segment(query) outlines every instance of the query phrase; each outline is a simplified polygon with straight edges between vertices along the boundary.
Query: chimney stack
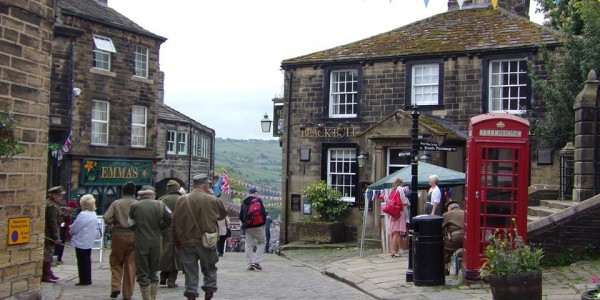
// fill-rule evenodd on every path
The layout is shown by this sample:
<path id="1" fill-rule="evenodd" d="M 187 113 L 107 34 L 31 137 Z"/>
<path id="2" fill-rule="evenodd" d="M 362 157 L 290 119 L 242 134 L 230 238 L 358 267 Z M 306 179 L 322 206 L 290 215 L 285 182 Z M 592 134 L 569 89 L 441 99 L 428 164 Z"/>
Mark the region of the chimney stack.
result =
<path id="1" fill-rule="evenodd" d="M 530 0 L 498 0 L 498 6 L 514 13 L 521 16 L 525 17 L 529 20 L 529 12 Z M 473 6 L 479 6 L 482 4 L 487 4 L 491 6 L 491 0 L 464 0 L 463 2 L 462 9 L 466 9 Z M 459 9 L 458 0 L 448 0 L 448 11 L 457 10 Z"/>

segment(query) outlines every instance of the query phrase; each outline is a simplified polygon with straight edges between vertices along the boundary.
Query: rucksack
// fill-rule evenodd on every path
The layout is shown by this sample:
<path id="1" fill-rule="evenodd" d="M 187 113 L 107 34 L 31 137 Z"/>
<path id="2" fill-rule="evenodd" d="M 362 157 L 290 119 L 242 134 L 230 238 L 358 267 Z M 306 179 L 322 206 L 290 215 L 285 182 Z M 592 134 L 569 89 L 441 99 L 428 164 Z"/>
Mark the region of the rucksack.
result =
<path id="1" fill-rule="evenodd" d="M 244 221 L 247 227 L 251 227 L 263 225 L 265 221 L 263 214 L 262 216 L 262 208 L 261 204 L 258 200 L 257 198 L 253 198 L 248 207 L 248 209 Z"/>

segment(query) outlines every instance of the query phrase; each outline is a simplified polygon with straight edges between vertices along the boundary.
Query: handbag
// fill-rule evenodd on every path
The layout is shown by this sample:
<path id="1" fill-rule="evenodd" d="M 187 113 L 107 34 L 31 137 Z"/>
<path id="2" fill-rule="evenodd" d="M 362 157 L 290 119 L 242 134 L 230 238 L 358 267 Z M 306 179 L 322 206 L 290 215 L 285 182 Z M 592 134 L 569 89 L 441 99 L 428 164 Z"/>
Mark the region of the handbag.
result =
<path id="1" fill-rule="evenodd" d="M 398 205 L 396 205 L 396 197 L 398 196 L 397 191 L 395 191 L 390 194 L 390 196 L 388 200 L 385 204 L 382 209 L 383 212 L 389 215 L 394 218 L 396 218 L 400 217 L 402 211 L 402 207 Z"/>
<path id="2" fill-rule="evenodd" d="M 217 245 L 217 241 L 219 240 L 219 233 L 217 232 L 210 233 L 208 232 L 204 232 L 201 236 L 201 243 L 204 248 L 211 249 L 216 249 Z M 187 195 L 186 195 L 185 199 L 196 227 L 199 231 L 200 229 L 195 218 L 194 214 L 191 209 Z"/>

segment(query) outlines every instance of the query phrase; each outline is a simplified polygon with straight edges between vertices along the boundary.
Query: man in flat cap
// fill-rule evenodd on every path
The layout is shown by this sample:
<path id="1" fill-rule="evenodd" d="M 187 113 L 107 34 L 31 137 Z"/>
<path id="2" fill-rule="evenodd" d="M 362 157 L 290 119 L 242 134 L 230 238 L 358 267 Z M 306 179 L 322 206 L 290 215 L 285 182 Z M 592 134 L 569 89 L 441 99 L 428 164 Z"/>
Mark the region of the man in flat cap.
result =
<path id="1" fill-rule="evenodd" d="M 103 216 L 105 223 L 112 226 L 112 235 L 111 252 L 109 260 L 111 271 L 111 293 L 110 298 L 117 298 L 121 292 L 123 292 L 123 299 L 131 299 L 135 285 L 135 270 L 136 272 L 134 249 L 134 233 L 129 227 L 128 220 L 131 207 L 136 201 L 134 197 L 136 190 L 136 184 L 130 181 L 124 184 L 121 189 L 122 198 L 113 201 Z"/>
<path id="2" fill-rule="evenodd" d="M 53 274 L 51 268 L 55 245 L 60 244 L 60 231 L 59 231 L 62 213 L 61 214 L 59 203 L 65 193 L 62 186 L 54 186 L 48 190 L 49 196 L 45 202 L 45 231 L 44 250 L 42 276 L 42 282 L 46 282 L 53 283 L 60 278 Z"/>
<path id="3" fill-rule="evenodd" d="M 136 266 L 136 278 L 141 290 L 143 300 L 156 299 L 159 281 L 158 275 L 161 247 L 161 231 L 170 226 L 172 218 L 172 212 L 164 203 L 155 199 L 155 189 L 151 186 L 143 186 L 138 193 L 138 201 L 132 205 L 128 220 L 130 227 L 134 232 L 134 246 Z"/>
<path id="4" fill-rule="evenodd" d="M 175 249 L 172 237 L 172 232 L 171 228 L 167 228 L 162 231 L 162 234 L 160 264 L 160 285 L 167 285 L 168 288 L 175 288 L 179 286 L 176 283 L 180 262 L 179 264 L 179 255 Z M 179 192 L 180 188 L 180 184 L 175 180 L 169 180 L 167 183 L 167 193 L 158 199 L 163 202 L 171 211 L 174 211 L 175 204 L 177 200 L 182 194 Z"/>
<path id="5" fill-rule="evenodd" d="M 445 265 L 449 263 L 455 251 L 463 247 L 464 225 L 464 212 L 456 201 L 450 201 L 447 205 L 447 212 L 443 216 L 443 222 L 442 227 L 444 234 L 444 259 Z"/>
<path id="6" fill-rule="evenodd" d="M 199 295 L 198 291 L 199 277 L 198 260 L 202 266 L 203 282 L 202 289 L 205 293 L 204 299 L 212 299 L 213 295 L 217 290 L 217 271 L 216 264 L 219 258 L 215 249 L 203 248 L 201 238 L 205 232 L 212 233 L 217 233 L 217 221 L 223 219 L 227 216 L 227 212 L 222 202 L 213 195 L 207 174 L 193 176 L 193 190 L 188 194 L 180 197 L 176 203 L 173 213 L 178 217 L 173 220 L 173 238 L 176 248 L 179 249 L 181 262 L 185 276 L 185 287 L 184 296 L 188 299 L 195 300 Z"/>

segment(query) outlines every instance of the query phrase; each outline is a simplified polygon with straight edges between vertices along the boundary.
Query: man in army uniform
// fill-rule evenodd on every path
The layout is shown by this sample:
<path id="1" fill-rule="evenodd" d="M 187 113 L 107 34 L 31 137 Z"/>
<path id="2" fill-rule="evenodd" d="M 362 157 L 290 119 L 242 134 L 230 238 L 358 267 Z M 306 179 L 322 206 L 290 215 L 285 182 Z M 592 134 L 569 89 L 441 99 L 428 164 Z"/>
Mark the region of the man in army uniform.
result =
<path id="1" fill-rule="evenodd" d="M 179 260 L 179 256 L 175 249 L 172 237 L 172 230 L 169 228 L 165 228 L 162 232 L 161 252 L 160 263 L 160 285 L 167 285 L 168 288 L 175 288 L 179 286 L 176 283 L 178 272 Z M 179 193 L 180 187 L 178 182 L 174 180 L 169 180 L 167 184 L 167 194 L 163 196 L 158 200 L 162 201 L 172 212 L 178 199 L 182 194 Z"/>
<path id="2" fill-rule="evenodd" d="M 132 297 L 135 284 L 135 274 L 134 235 L 133 231 L 129 229 L 128 220 L 131 207 L 136 201 L 134 197 L 136 190 L 136 185 L 132 182 L 127 182 L 122 187 L 123 198 L 113 201 L 103 216 L 106 224 L 112 225 L 112 235 L 111 252 L 109 260 L 111 271 L 111 293 L 110 298 L 117 298 L 121 292 L 121 286 L 123 293 L 123 299 L 131 299 Z"/>
<path id="3" fill-rule="evenodd" d="M 46 199 L 45 206 L 45 231 L 44 250 L 42 276 L 42 282 L 54 283 L 60 278 L 54 275 L 51 269 L 52 259 L 54 251 L 54 247 L 61 242 L 59 233 L 60 223 L 62 219 L 62 215 L 59 204 L 65 193 L 62 186 L 54 186 L 48 190 L 50 196 Z"/>
<path id="4" fill-rule="evenodd" d="M 204 299 L 212 299 L 213 295 L 217 290 L 217 269 L 216 264 L 219 259 L 216 250 L 203 247 L 201 242 L 202 236 L 205 232 L 213 233 L 217 232 L 217 221 L 224 219 L 227 215 L 227 211 L 221 201 L 213 195 L 212 189 L 209 187 L 210 181 L 207 174 L 193 176 L 193 189 L 190 193 L 179 198 L 174 209 L 175 219 L 172 227 L 175 246 L 180 250 L 180 258 L 185 276 L 185 287 L 184 296 L 189 300 L 195 300 L 199 295 L 198 291 L 199 277 L 199 264 L 204 278 L 201 288 L 205 291 Z"/>
<path id="5" fill-rule="evenodd" d="M 153 186 L 143 186 L 138 193 L 139 200 L 131 206 L 131 210 L 129 216 L 129 225 L 134 232 L 134 241 L 136 272 L 136 277 L 142 293 L 143 300 L 156 299 L 158 288 L 159 279 L 157 275 L 159 268 L 159 264 L 161 248 L 161 231 L 169 227 L 172 219 L 172 214 L 170 209 L 160 201 L 155 200 L 155 192 Z"/>

